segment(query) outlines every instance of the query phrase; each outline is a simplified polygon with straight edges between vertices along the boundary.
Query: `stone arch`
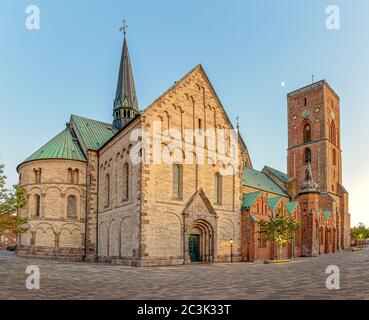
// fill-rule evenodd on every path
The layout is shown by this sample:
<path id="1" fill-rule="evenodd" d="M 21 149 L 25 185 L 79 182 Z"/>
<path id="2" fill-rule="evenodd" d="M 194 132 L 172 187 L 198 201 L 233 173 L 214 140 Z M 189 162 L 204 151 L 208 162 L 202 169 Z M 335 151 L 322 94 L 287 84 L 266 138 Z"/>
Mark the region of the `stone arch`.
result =
<path id="1" fill-rule="evenodd" d="M 107 255 L 107 238 L 108 240 L 107 233 L 107 225 L 105 222 L 101 222 L 99 226 L 99 230 L 98 247 L 98 255 L 102 257 L 106 257 Z"/>
<path id="2" fill-rule="evenodd" d="M 119 230 L 120 233 L 119 237 L 120 247 L 120 256 L 123 258 L 131 258 L 132 256 L 133 245 L 132 224 L 131 218 L 128 215 L 121 220 Z"/>
<path id="3" fill-rule="evenodd" d="M 62 192 L 60 188 L 55 186 L 50 186 L 52 187 L 48 187 L 45 191 L 44 206 L 44 216 L 48 218 L 60 218 L 61 216 L 62 207 L 61 196 Z"/>
<path id="4" fill-rule="evenodd" d="M 189 227 L 185 235 L 187 251 L 188 255 L 185 259 L 191 262 L 206 262 L 214 260 L 214 253 L 215 243 L 214 234 L 214 230 L 210 223 L 203 219 L 197 219 L 192 222 Z"/>
<path id="5" fill-rule="evenodd" d="M 182 224 L 180 219 L 177 214 L 170 212 L 163 212 L 162 214 L 156 215 L 152 222 L 153 238 L 153 242 L 151 246 L 150 246 L 154 256 L 163 257 L 172 257 L 176 259 L 182 258 L 183 253 L 182 246 Z"/>
<path id="6" fill-rule="evenodd" d="M 70 224 L 66 224 L 61 227 L 60 231 L 59 240 L 59 247 L 71 248 L 72 247 L 81 247 L 82 245 L 82 233 L 81 229 L 78 225 Z"/>
<path id="7" fill-rule="evenodd" d="M 110 223 L 108 228 L 107 237 L 108 237 L 107 242 L 107 247 L 108 253 L 107 251 L 107 256 L 114 257 L 118 257 L 120 256 L 119 247 L 120 249 L 119 236 L 119 225 L 117 221 L 118 220 L 113 219 Z"/>
<path id="8" fill-rule="evenodd" d="M 31 245 L 32 237 L 32 230 L 31 225 L 27 223 L 27 224 L 24 225 L 27 229 L 26 233 L 20 235 L 20 241 L 21 245 Z"/>
<path id="9" fill-rule="evenodd" d="M 218 255 L 230 255 L 231 251 L 231 243 L 230 241 L 235 239 L 235 228 L 233 220 L 229 218 L 220 218 L 218 222 Z"/>
<path id="10" fill-rule="evenodd" d="M 52 225 L 48 223 L 43 222 L 35 226 L 34 231 L 36 232 L 35 237 L 35 246 L 52 247 L 56 246 L 55 245 L 55 229 Z"/>

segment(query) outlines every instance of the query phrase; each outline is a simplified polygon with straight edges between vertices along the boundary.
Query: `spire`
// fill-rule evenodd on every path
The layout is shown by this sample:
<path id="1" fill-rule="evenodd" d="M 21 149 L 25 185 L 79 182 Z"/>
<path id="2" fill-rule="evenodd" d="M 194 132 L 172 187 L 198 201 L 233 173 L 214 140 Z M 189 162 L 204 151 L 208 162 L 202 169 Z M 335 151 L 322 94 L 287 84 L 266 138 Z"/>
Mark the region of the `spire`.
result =
<path id="1" fill-rule="evenodd" d="M 315 182 L 313 178 L 312 172 L 311 161 L 310 163 L 309 161 L 308 166 L 305 171 L 305 178 L 304 182 L 301 186 L 301 190 L 304 192 L 313 192 L 317 191 L 317 187 L 319 186 Z"/>
<path id="2" fill-rule="evenodd" d="M 123 46 L 120 64 L 119 74 L 117 84 L 116 95 L 114 101 L 114 125 L 117 129 L 121 129 L 123 127 L 132 119 L 139 113 L 138 108 L 138 104 L 135 87 L 131 63 L 129 55 L 128 47 L 126 37 L 126 33 L 127 27 L 125 20 L 123 20 L 123 25 L 120 29 L 124 36 Z"/>

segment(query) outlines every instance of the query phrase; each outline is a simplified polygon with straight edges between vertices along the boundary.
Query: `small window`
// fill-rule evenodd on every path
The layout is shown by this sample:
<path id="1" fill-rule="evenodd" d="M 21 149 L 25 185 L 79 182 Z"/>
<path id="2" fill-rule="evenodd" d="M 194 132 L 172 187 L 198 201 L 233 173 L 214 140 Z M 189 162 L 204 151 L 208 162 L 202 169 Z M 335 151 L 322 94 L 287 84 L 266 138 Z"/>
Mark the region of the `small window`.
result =
<path id="1" fill-rule="evenodd" d="M 110 205 L 110 176 L 108 173 L 105 177 L 105 207 L 109 207 Z"/>
<path id="2" fill-rule="evenodd" d="M 40 201 L 41 199 L 39 195 L 35 195 L 34 197 L 35 205 L 35 211 L 34 213 L 36 217 L 39 217 L 40 215 Z"/>
<path id="3" fill-rule="evenodd" d="M 312 158 L 311 151 L 308 147 L 305 151 L 304 158 L 304 163 L 306 164 L 311 163 Z"/>
<path id="4" fill-rule="evenodd" d="M 182 199 L 183 181 L 183 169 L 181 164 L 174 164 L 173 167 L 173 188 L 172 192 L 174 200 L 175 199 Z"/>
<path id="5" fill-rule="evenodd" d="M 68 196 L 67 201 L 67 217 L 72 218 L 78 217 L 77 216 L 77 198 L 75 196 L 71 195 L 72 196 Z"/>
<path id="6" fill-rule="evenodd" d="M 217 205 L 221 205 L 222 203 L 222 177 L 218 172 L 215 176 L 215 202 Z"/>
<path id="7" fill-rule="evenodd" d="M 311 125 L 308 123 L 306 123 L 303 128 L 303 140 L 304 144 L 306 142 L 311 142 L 312 140 L 312 132 Z"/>
<path id="8" fill-rule="evenodd" d="M 130 183 L 129 175 L 129 164 L 127 163 L 125 163 L 123 167 L 123 201 L 127 201 L 129 198 L 129 191 L 130 193 L 129 186 L 129 181 Z"/>
<path id="9" fill-rule="evenodd" d="M 304 98 L 304 105 L 306 108 L 307 104 L 307 98 Z"/>
<path id="10" fill-rule="evenodd" d="M 335 124 L 333 120 L 332 120 L 331 124 L 330 133 L 330 139 L 333 144 L 336 144 L 337 140 L 337 132 Z"/>
<path id="11" fill-rule="evenodd" d="M 335 167 L 337 164 L 337 158 L 336 149 L 333 149 L 332 154 L 332 162 Z"/>

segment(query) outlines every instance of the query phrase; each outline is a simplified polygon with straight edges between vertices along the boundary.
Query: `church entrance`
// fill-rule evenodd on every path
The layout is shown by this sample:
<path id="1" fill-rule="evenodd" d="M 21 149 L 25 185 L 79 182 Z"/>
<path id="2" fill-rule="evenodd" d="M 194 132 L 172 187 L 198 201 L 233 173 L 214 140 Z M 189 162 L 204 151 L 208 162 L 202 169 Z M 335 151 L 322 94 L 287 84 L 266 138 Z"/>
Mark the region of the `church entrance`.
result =
<path id="1" fill-rule="evenodd" d="M 192 263 L 201 262 L 209 262 L 213 261 L 214 251 L 214 247 L 213 232 L 211 227 L 206 221 L 200 220 L 195 220 L 192 224 L 189 230 L 188 236 L 188 240 L 187 245 L 189 261 Z"/>
<path id="2" fill-rule="evenodd" d="M 189 237 L 189 253 L 190 261 L 193 262 L 199 262 L 200 256 L 200 236 L 198 235 L 191 234 Z"/>

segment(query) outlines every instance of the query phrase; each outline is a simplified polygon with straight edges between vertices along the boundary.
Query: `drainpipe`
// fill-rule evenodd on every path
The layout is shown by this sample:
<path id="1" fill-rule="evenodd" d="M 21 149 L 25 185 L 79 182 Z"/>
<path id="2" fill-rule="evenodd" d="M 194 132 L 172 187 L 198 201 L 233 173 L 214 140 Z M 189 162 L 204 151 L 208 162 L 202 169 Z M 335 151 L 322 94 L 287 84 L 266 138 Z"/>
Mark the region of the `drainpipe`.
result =
<path id="1" fill-rule="evenodd" d="M 85 229 L 84 246 L 84 255 L 83 259 L 85 262 L 87 255 L 87 232 L 88 232 L 87 228 L 88 208 L 87 196 L 88 194 L 87 189 L 88 181 L 87 166 L 89 165 L 86 165 L 86 182 L 85 199 Z"/>
<path id="2" fill-rule="evenodd" d="M 99 250 L 99 243 L 98 232 L 99 214 L 99 155 L 97 152 L 97 170 L 96 185 L 97 191 L 96 189 L 97 194 L 97 198 L 96 219 L 96 246 L 95 250 L 96 254 L 96 258 L 98 258 Z"/>
<path id="3" fill-rule="evenodd" d="M 247 262 L 250 262 L 250 217 L 250 210 L 249 208 L 248 213 L 246 216 L 246 229 L 247 253 Z"/>

